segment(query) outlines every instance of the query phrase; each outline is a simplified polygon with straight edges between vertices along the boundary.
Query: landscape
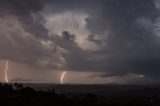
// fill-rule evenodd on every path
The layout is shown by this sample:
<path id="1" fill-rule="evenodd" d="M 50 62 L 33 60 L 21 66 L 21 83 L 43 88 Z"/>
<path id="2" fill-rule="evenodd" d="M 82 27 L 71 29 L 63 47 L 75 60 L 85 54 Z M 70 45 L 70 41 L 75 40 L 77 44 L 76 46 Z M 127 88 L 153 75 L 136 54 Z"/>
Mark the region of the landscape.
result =
<path id="1" fill-rule="evenodd" d="M 160 0 L 0 0 L 0 106 L 72 106 L 160 106 Z"/>
<path id="2" fill-rule="evenodd" d="M 152 86 L 147 85 L 141 86 L 143 85 L 119 85 L 115 84 L 105 85 L 68 85 L 48 84 L 24 84 L 24 87 L 23 84 L 13 83 L 15 84 L 0 84 L 0 97 L 1 101 L 0 104 L 7 105 L 7 106 L 11 105 L 15 105 L 22 106 L 20 105 L 27 106 L 31 106 L 38 105 L 42 106 L 46 105 L 67 106 L 65 105 L 73 106 L 77 105 L 78 106 L 107 106 L 105 105 L 114 106 L 158 106 L 160 103 L 160 85 L 156 85 Z"/>

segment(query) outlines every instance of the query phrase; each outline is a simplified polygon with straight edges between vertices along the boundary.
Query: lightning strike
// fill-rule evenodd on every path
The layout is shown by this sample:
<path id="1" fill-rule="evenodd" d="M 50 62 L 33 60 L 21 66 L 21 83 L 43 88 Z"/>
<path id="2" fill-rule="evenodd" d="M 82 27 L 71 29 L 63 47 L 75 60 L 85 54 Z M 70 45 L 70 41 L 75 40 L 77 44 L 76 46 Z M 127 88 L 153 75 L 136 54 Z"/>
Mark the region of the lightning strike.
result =
<path id="1" fill-rule="evenodd" d="M 65 83 L 63 81 L 63 80 L 66 73 L 66 71 L 64 71 L 61 76 L 61 84 Z"/>
<path id="2" fill-rule="evenodd" d="M 6 60 L 5 69 L 5 79 L 6 83 L 10 82 L 8 80 L 8 76 L 7 72 L 8 68 L 8 60 Z"/>

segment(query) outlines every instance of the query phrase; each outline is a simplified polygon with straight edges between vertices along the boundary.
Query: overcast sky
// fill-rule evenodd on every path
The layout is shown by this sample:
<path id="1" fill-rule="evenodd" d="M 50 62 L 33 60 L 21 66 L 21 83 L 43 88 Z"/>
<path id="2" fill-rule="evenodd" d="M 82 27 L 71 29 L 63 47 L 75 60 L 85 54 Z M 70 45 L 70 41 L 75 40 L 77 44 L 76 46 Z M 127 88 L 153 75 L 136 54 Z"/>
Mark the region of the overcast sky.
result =
<path id="1" fill-rule="evenodd" d="M 125 83 L 129 84 L 134 83 L 139 83 L 143 84 L 150 83 L 159 83 L 160 77 L 160 0 L 1 0 L 0 3 L 0 81 L 4 81 L 4 72 L 6 60 L 9 60 L 8 79 L 13 82 L 30 82 L 53 83 L 59 83 L 62 72 L 67 71 L 64 81 L 66 83 Z"/>

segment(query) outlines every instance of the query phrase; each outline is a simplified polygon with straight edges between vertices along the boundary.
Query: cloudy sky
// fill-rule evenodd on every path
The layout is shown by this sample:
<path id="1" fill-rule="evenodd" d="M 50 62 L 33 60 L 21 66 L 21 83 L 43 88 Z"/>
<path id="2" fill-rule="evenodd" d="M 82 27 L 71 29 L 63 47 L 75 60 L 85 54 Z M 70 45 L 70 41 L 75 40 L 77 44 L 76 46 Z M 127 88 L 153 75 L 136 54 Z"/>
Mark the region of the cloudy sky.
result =
<path id="1" fill-rule="evenodd" d="M 9 61 L 8 78 L 10 82 L 25 82 L 56 83 L 60 83 L 60 77 L 63 71 L 67 72 L 64 79 L 64 83 L 86 83 L 90 84 L 97 83 L 125 83 L 129 84 L 134 83 L 146 84 L 147 83 L 159 83 L 160 77 L 160 0 L 1 0 L 0 3 L 0 81 L 5 81 L 4 75 L 5 63 L 7 59 Z"/>

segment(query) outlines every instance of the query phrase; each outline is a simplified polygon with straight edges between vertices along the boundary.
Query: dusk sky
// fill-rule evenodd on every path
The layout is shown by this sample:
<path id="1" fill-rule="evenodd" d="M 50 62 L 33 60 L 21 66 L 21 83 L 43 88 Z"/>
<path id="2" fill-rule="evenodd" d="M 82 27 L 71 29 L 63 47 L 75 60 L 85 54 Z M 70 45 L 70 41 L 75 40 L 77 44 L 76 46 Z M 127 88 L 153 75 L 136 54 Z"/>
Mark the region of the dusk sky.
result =
<path id="1" fill-rule="evenodd" d="M 9 61 L 7 73 L 9 82 L 41 83 L 60 83 L 60 79 L 62 72 L 66 71 L 64 78 L 64 83 L 69 83 L 80 84 L 78 83 L 97 84 L 119 83 L 126 84 L 151 84 L 160 82 L 160 0 L 1 0 L 0 3 L 0 81 L 5 82 L 5 64 L 7 60 Z"/>

